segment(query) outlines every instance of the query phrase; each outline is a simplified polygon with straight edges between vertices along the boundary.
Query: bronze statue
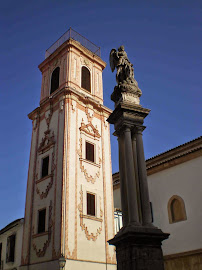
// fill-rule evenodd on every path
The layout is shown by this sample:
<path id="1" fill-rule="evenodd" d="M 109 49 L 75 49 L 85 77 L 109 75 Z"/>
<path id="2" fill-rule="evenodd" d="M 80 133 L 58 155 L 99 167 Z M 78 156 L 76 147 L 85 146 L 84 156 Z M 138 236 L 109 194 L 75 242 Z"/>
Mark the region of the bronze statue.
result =
<path id="1" fill-rule="evenodd" d="M 128 92 L 132 92 L 136 94 L 137 96 L 141 96 L 142 93 L 138 86 L 137 82 L 134 77 L 134 70 L 133 65 L 129 60 L 127 54 L 124 49 L 124 46 L 119 46 L 118 50 L 114 49 L 111 50 L 110 55 L 110 66 L 113 73 L 116 67 L 117 69 L 116 79 L 118 86 L 116 86 L 116 88 L 118 87 L 120 91 Z"/>

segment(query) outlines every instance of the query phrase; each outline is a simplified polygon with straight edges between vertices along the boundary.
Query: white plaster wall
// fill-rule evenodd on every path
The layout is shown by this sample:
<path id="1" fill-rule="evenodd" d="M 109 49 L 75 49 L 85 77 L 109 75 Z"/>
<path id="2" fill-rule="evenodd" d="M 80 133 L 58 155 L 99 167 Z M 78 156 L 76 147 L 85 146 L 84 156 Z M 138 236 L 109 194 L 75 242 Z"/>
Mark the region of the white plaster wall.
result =
<path id="1" fill-rule="evenodd" d="M 163 251 L 164 255 L 173 254 L 202 248 L 202 209 L 201 205 L 202 177 L 202 156 L 159 172 L 152 175 L 148 176 L 148 181 L 150 197 L 153 207 L 154 223 L 165 232 L 170 233 L 169 239 L 163 242 Z M 187 216 L 187 220 L 171 224 L 169 224 L 167 206 L 169 199 L 174 195 L 178 195 L 184 200 Z"/>
<path id="2" fill-rule="evenodd" d="M 3 268 L 4 270 L 16 268 L 19 269 L 19 267 L 21 263 L 21 259 L 22 243 L 23 225 L 23 220 L 22 223 L 21 223 L 15 227 L 12 228 L 1 235 L 0 236 L 0 243 L 2 243 L 2 254 Z M 7 242 L 7 238 L 13 234 L 16 234 L 15 251 L 15 257 L 14 262 L 12 262 L 6 263 Z"/>
<path id="3" fill-rule="evenodd" d="M 83 260 L 106 262 L 105 245 L 105 238 L 104 215 L 102 225 L 101 222 L 84 218 L 83 221 L 87 227 L 89 234 L 93 233 L 95 235 L 100 226 L 102 226 L 102 231 L 97 237 L 96 241 L 91 240 L 87 240 L 85 232 L 80 226 L 80 222 L 79 211 L 78 214 L 77 224 L 78 240 L 78 259 Z M 77 153 L 78 163 L 78 188 L 77 192 L 78 204 L 80 203 L 80 192 L 82 187 L 83 195 L 83 214 L 86 215 L 86 210 L 86 192 L 91 192 L 96 194 L 96 202 L 97 200 L 96 209 L 96 217 L 100 218 L 100 204 L 103 211 L 104 211 L 103 183 L 102 168 L 102 163 L 100 168 L 94 165 L 83 162 L 82 164 L 87 171 L 88 175 L 95 177 L 98 172 L 101 174 L 96 178 L 94 183 L 87 181 L 84 174 L 81 170 L 79 158 Z M 78 129 L 78 134 L 77 143 L 78 141 L 77 150 L 80 146 L 79 143 L 79 139 L 82 138 L 82 158 L 86 159 L 85 158 L 85 139 L 95 144 L 95 160 L 98 165 L 100 157 L 102 160 L 101 143 L 101 138 L 95 140 L 80 133 L 79 128 L 81 126 L 82 118 L 85 125 L 89 123 L 85 112 L 81 110 L 78 110 L 78 124 L 77 131 Z M 96 127 L 101 135 L 101 121 L 93 116 L 92 123 Z M 76 129 L 73 125 L 73 129 L 76 130 Z"/>
<path id="4" fill-rule="evenodd" d="M 116 270 L 118 266 L 109 264 L 103 263 L 97 263 L 91 262 L 79 261 L 67 260 L 66 263 L 64 270 L 105 270 Z M 26 266 L 21 267 L 20 270 L 59 270 L 59 265 L 58 261 L 51 261 L 49 262 L 42 263 L 40 264 L 30 265 L 29 268 Z"/>
<path id="5" fill-rule="evenodd" d="M 41 182 L 36 184 L 34 198 L 33 212 L 32 229 L 32 234 L 37 234 L 38 220 L 38 210 L 46 208 L 46 232 L 48 231 L 49 219 L 49 211 L 50 201 L 52 201 L 52 220 L 57 224 L 52 229 L 51 241 L 43 257 L 38 257 L 35 252 L 33 248 L 33 244 L 35 244 L 38 250 L 43 248 L 45 243 L 48 239 L 48 235 L 39 236 L 31 239 L 31 263 L 39 262 L 51 259 L 53 249 L 57 254 L 60 250 L 60 230 L 61 226 L 60 222 L 61 214 L 61 197 L 63 154 L 63 131 L 64 121 L 63 112 L 59 109 L 53 112 L 50 122 L 50 126 L 51 136 L 53 131 L 54 133 L 55 145 L 47 151 L 43 153 L 37 153 L 36 173 L 38 174 L 37 180 L 41 179 L 41 174 L 42 160 L 45 156 L 49 155 L 49 175 L 51 172 L 52 164 L 56 164 L 53 174 L 53 183 L 48 193 L 47 197 L 40 199 L 39 195 L 36 191 L 36 188 L 39 188 L 40 194 L 45 193 L 48 186 L 51 181 L 51 177 L 47 178 Z M 39 131 L 39 135 L 38 148 L 41 142 L 44 137 L 44 133 L 47 129 L 47 124 L 45 118 L 40 122 Z M 45 115 L 49 115 L 49 110 L 46 111 Z M 53 158 L 52 153 L 54 153 L 54 163 Z M 53 232 L 54 228 L 55 228 L 54 234 Z"/>
<path id="6" fill-rule="evenodd" d="M 118 266 L 109 264 L 103 263 L 97 263 L 93 262 L 77 261 L 67 260 L 64 270 L 116 270 Z"/>
<path id="7" fill-rule="evenodd" d="M 33 177 L 35 153 L 36 143 L 37 133 L 37 129 L 36 129 L 32 131 L 32 139 L 31 144 L 30 157 L 29 164 L 27 185 L 26 198 L 25 213 L 24 226 L 23 239 L 23 243 L 22 258 L 24 259 L 26 258 L 28 254 L 29 242 L 30 237 L 29 236 L 29 224 L 31 212 L 30 213 L 31 205 L 31 200 L 33 181 Z M 33 123 L 33 128 L 36 124 L 36 121 L 38 120 L 34 120 Z"/>
<path id="8" fill-rule="evenodd" d="M 61 248 L 60 243 L 61 223 L 61 205 L 62 195 L 61 197 L 62 191 L 62 186 L 63 168 L 62 170 L 63 164 L 63 158 L 64 138 L 64 112 L 62 111 L 58 111 L 57 116 L 58 114 L 58 131 L 56 139 L 56 144 L 58 144 L 56 150 L 55 161 L 57 165 L 55 173 L 55 179 L 56 197 L 54 213 L 55 215 L 54 222 L 55 220 L 55 235 L 53 235 L 54 239 L 54 247 L 53 247 L 58 254 Z"/>
<path id="9" fill-rule="evenodd" d="M 81 54 L 79 55 L 77 50 L 72 48 L 69 54 L 69 67 L 70 69 L 69 74 L 70 74 L 68 79 L 69 81 L 69 85 L 75 89 L 79 90 L 81 92 L 87 96 L 92 97 L 99 101 L 102 105 L 103 103 L 103 95 L 102 74 L 102 70 L 100 66 L 96 63 L 90 59 L 88 55 Z M 84 66 L 89 69 L 91 76 L 91 92 L 89 92 L 81 88 L 81 70 L 82 66 Z M 75 60 L 76 62 L 76 71 L 75 68 Z M 76 78 L 75 76 L 76 73 Z"/>
<path id="10" fill-rule="evenodd" d="M 116 188 L 118 189 L 114 189 L 113 193 L 114 195 L 114 208 L 121 209 L 121 201 L 120 188 Z"/>

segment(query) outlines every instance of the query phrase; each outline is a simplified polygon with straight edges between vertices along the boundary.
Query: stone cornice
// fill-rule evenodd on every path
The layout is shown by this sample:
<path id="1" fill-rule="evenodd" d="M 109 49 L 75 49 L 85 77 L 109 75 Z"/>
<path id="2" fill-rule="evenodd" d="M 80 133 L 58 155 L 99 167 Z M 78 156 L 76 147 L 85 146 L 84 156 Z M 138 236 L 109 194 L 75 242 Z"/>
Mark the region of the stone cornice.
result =
<path id="1" fill-rule="evenodd" d="M 69 98 L 73 100 L 75 97 L 78 101 L 82 101 L 85 105 L 90 105 L 92 106 L 100 112 L 105 113 L 108 117 L 112 112 L 112 110 L 108 108 L 92 97 L 86 95 L 78 90 L 74 89 L 71 87 L 63 87 L 57 91 L 51 96 L 50 97 L 45 99 L 41 102 L 39 107 L 38 107 L 28 114 L 28 118 L 32 120 L 34 120 L 36 116 L 41 114 L 46 111 L 44 110 L 48 107 L 54 107 L 59 102 L 64 99 Z"/>
<path id="2" fill-rule="evenodd" d="M 146 108 L 144 108 L 140 105 L 133 104 L 126 102 L 120 102 L 116 107 L 107 120 L 110 124 L 114 124 L 115 130 L 114 136 L 115 135 L 116 135 L 122 132 L 122 131 L 126 126 L 133 130 L 135 128 L 138 126 L 142 126 L 144 122 L 145 117 L 149 114 L 150 110 Z"/>
<path id="3" fill-rule="evenodd" d="M 96 62 L 103 67 L 102 68 L 103 70 L 106 66 L 106 62 L 105 62 L 98 56 L 86 48 L 84 47 L 78 42 L 70 38 L 70 39 L 65 42 L 59 47 L 48 57 L 37 67 L 40 69 L 41 73 L 42 72 L 44 68 L 60 54 L 63 53 L 71 48 L 74 48 L 78 50 L 80 54 L 85 56 L 85 57 L 89 58 L 90 61 L 95 62 Z"/>

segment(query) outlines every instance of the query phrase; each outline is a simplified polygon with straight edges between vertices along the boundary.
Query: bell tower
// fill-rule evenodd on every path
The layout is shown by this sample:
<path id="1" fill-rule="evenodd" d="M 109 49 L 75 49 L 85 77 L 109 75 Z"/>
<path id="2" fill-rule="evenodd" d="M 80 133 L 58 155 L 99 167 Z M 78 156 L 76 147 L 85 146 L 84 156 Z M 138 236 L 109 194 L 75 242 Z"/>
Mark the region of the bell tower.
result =
<path id="1" fill-rule="evenodd" d="M 116 269 L 116 264 L 114 248 L 108 244 L 108 240 L 114 237 L 114 214 L 112 180 L 109 124 L 106 120 L 112 112 L 103 105 L 103 95 L 102 72 L 106 64 L 100 57 L 100 49 L 92 43 L 70 28 L 62 37 L 47 50 L 45 59 L 39 66 L 42 76 L 40 105 L 28 115 L 33 124 L 29 166 L 27 188 L 21 266 L 22 270 L 46 270 L 59 269 L 59 261 L 64 260 L 65 267 L 60 269 L 88 270 Z"/>

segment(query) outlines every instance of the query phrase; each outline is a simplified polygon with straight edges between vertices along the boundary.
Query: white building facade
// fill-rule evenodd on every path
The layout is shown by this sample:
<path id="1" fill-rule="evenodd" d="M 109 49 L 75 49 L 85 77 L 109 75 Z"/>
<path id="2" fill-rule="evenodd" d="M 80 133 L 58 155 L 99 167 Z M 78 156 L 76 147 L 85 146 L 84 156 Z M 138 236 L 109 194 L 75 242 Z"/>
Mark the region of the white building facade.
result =
<path id="1" fill-rule="evenodd" d="M 14 221 L 2 229 L 0 231 L 0 270 L 18 270 L 21 263 L 21 256 L 22 242 L 23 228 L 24 220 L 23 218 Z"/>

